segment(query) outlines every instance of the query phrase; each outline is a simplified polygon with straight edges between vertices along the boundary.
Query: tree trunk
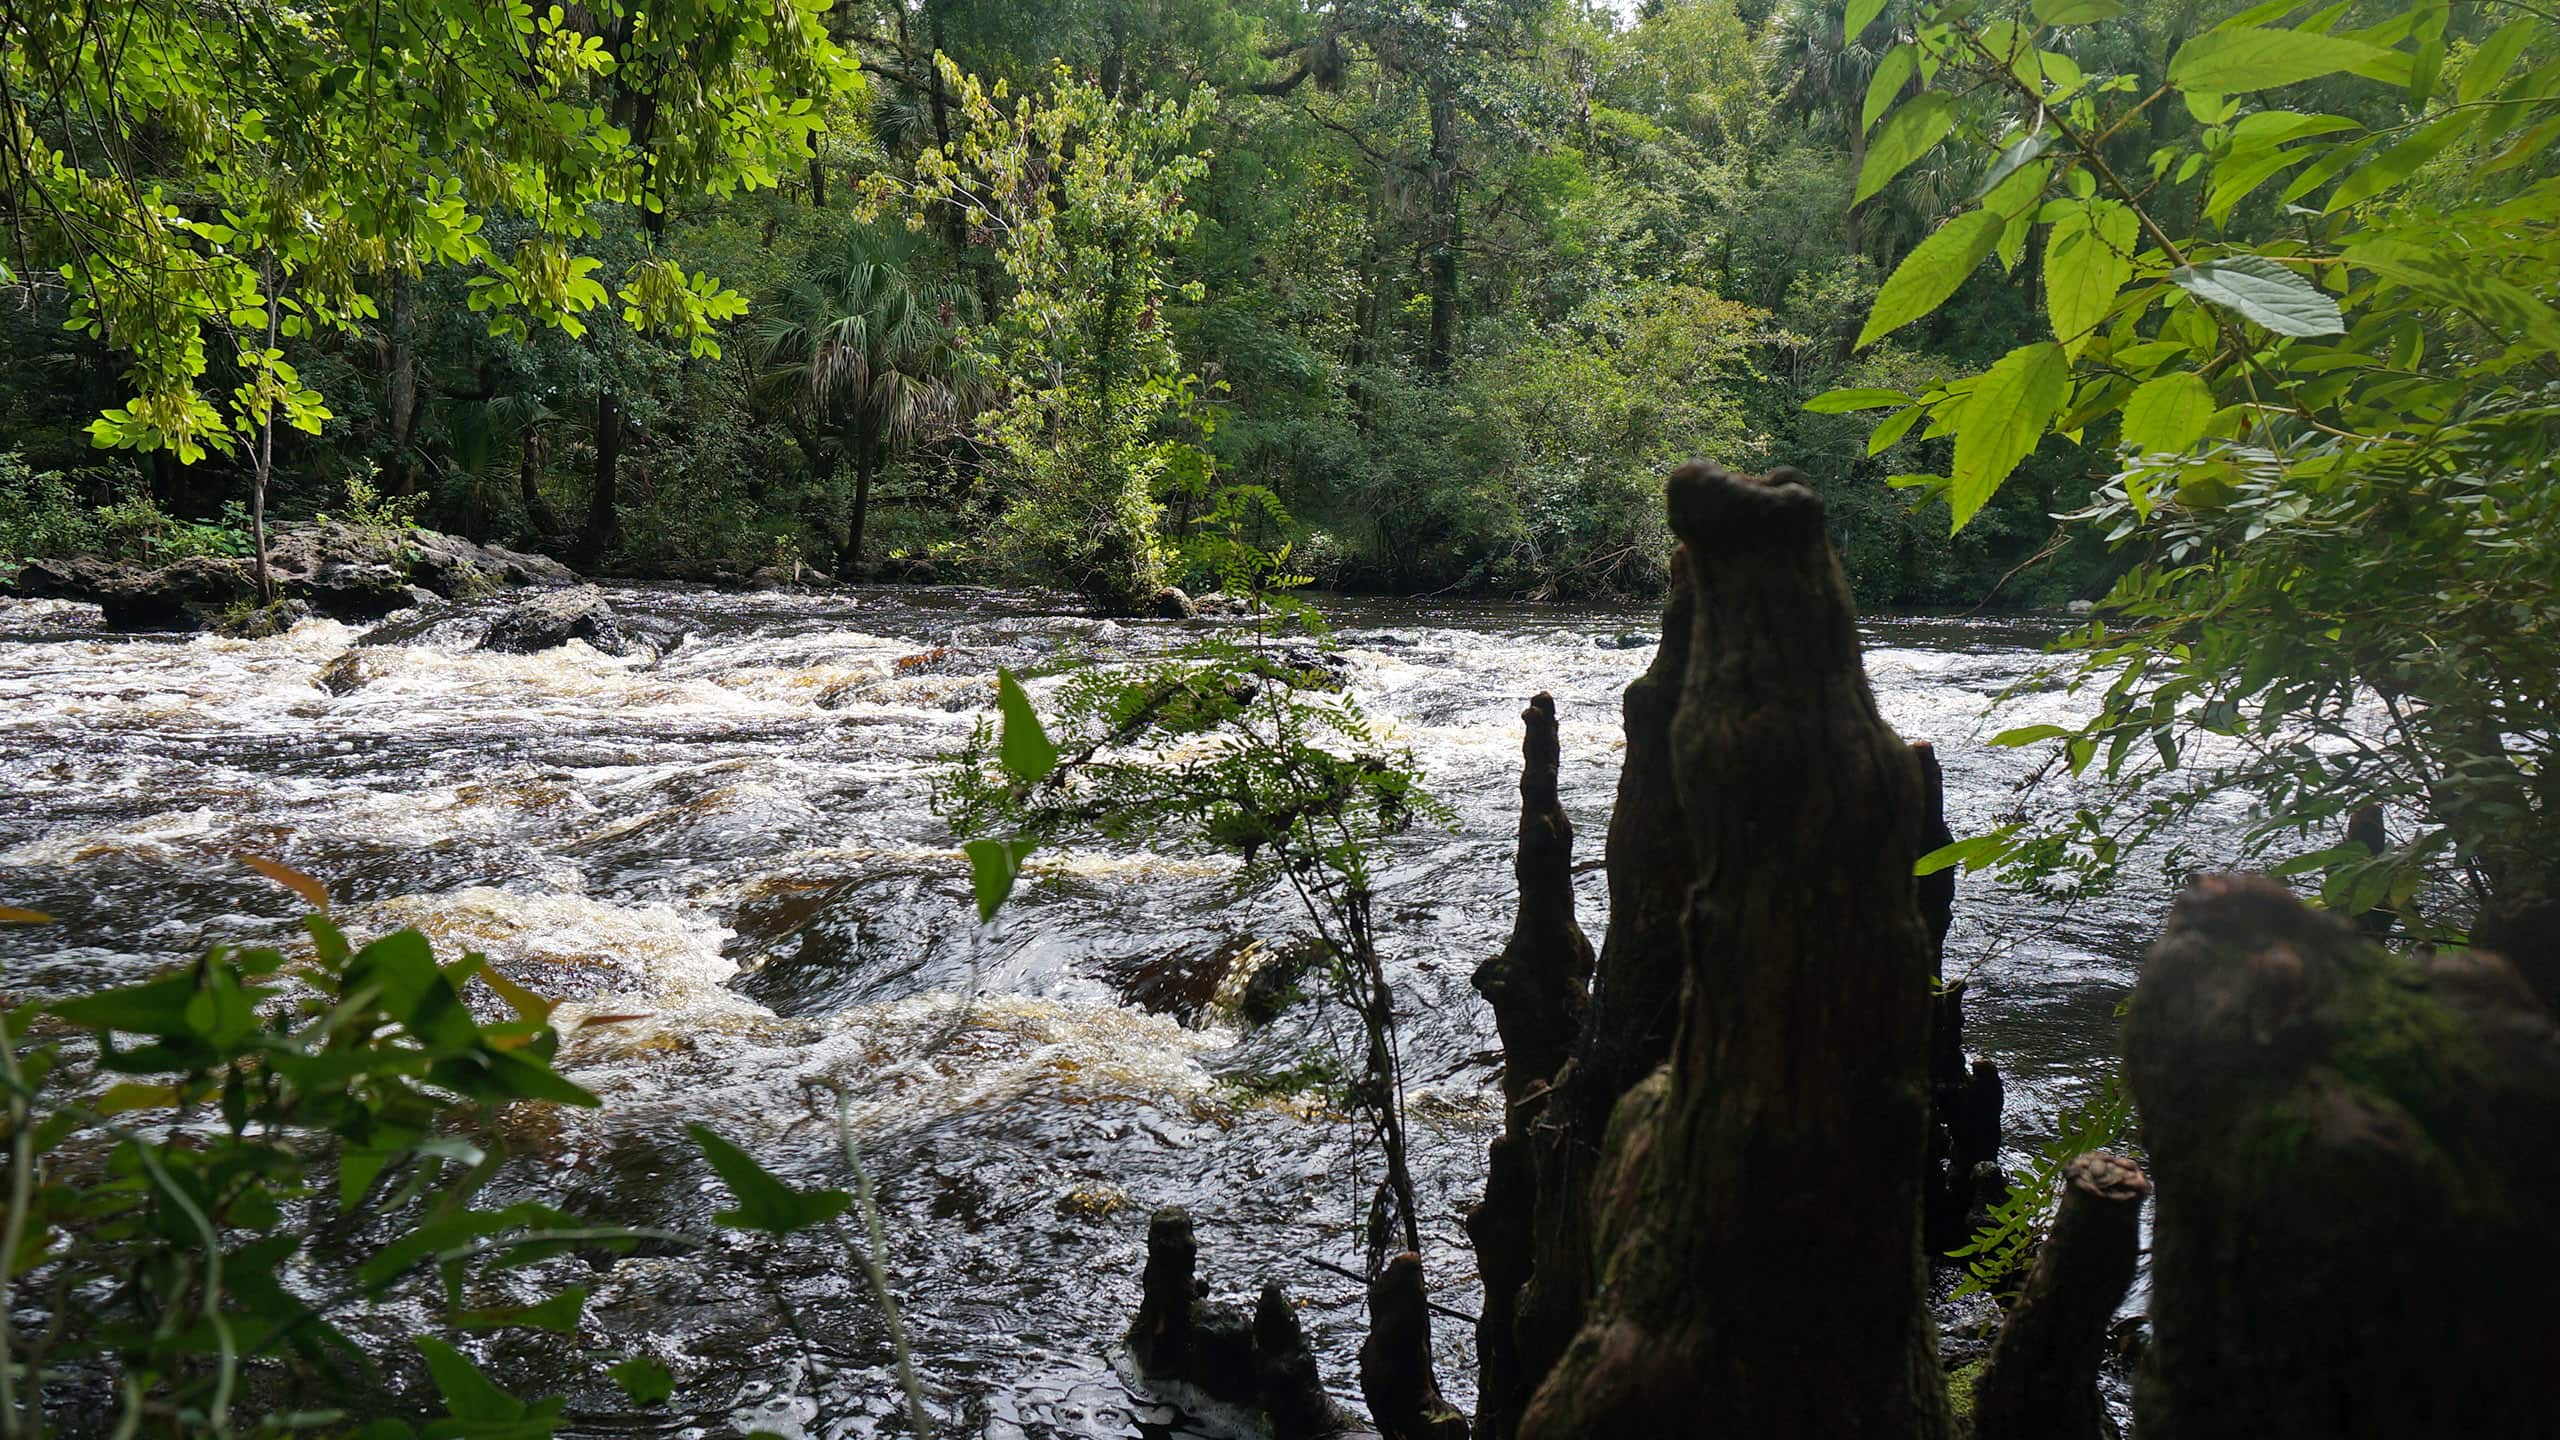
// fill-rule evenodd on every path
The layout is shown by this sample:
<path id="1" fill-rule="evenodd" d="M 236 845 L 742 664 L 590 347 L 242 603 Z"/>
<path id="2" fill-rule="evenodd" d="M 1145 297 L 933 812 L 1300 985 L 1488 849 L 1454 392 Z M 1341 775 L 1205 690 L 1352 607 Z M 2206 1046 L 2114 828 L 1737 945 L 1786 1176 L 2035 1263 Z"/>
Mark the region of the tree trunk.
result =
<path id="1" fill-rule="evenodd" d="M 1457 138 L 1457 102 L 1451 83 L 1436 76 L 1428 86 L 1429 141 L 1427 158 L 1430 205 L 1430 249 L 1426 257 L 1429 301 L 1429 327 L 1424 358 L 1425 373 L 1435 376 L 1446 374 L 1453 358 L 1458 313 L 1463 229 Z"/>
<path id="2" fill-rule="evenodd" d="M 838 580 L 850 582 L 858 578 L 863 552 L 866 523 L 874 466 L 872 447 L 859 441 L 855 447 L 855 489 L 848 526 L 847 538 L 838 562 Z"/>
<path id="3" fill-rule="evenodd" d="M 2190 885 L 2146 960 L 2127 1018 L 2127 1067 L 2156 1187 L 2149 1345 L 2136 1381 L 2135 1418 L 2141 1440 L 2327 1440 L 2549 1434 L 2560 1409 L 2560 1285 L 2560 1146 L 2560 1031 L 2504 957 L 2477 949 L 2401 958 L 2372 943 L 2343 918 L 2308 909 L 2278 883 L 2254 877 L 2214 876 Z"/>
<path id="4" fill-rule="evenodd" d="M 583 561 L 591 567 L 604 558 L 618 538 L 617 494 L 618 466 L 622 430 L 621 405 L 614 390 L 607 386 L 599 388 L 596 417 L 595 458 L 589 508 L 581 547 Z"/>
<path id="5" fill-rule="evenodd" d="M 1514 1324 L 1520 1290 L 1532 1271 L 1531 1246 L 1538 1182 L 1530 1157 L 1533 1136 L 1543 1122 L 1551 1085 L 1582 1027 L 1593 960 L 1592 948 L 1575 918 L 1572 867 L 1573 831 L 1558 798 L 1560 748 L 1555 701 L 1542 692 L 1524 709 L 1525 738 L 1515 875 L 1520 898 L 1514 926 L 1505 947 L 1475 970 L 1472 984 L 1491 1003 L 1504 1049 L 1505 1126 L 1488 1167 L 1485 1199 L 1467 1216 L 1485 1296 L 1477 1327 L 1479 1371 L 1477 1434 L 1509 1440 L 1537 1377 L 1523 1370 L 1516 1352 Z"/>
<path id="6" fill-rule="evenodd" d="M 527 525 L 536 536 L 548 539 L 561 533 L 560 520 L 540 490 L 542 440 L 538 427 L 528 424 L 521 437 L 518 479 L 521 503 L 525 512 Z"/>
<path id="7" fill-rule="evenodd" d="M 2140 1242 L 2140 1215 L 2152 1187 L 2135 1163 L 2105 1152 L 2091 1152 L 2068 1162 L 2056 1217 L 2023 1290 L 2008 1314 L 1974 1390 L 1974 1440 L 2116 1440 L 2117 1431 L 2096 1386 L 2111 1321 L 2134 1275 Z"/>
<path id="8" fill-rule="evenodd" d="M 1879 715 L 1863 671 L 1849 589 L 1826 538 L 1821 500 L 1790 470 L 1760 480 L 1693 463 L 1670 478 L 1671 527 L 1687 543 L 1696 603 L 1684 689 L 1670 732 L 1675 781 L 1699 876 L 1686 911 L 1684 1007 L 1670 1065 L 1622 1105 L 1595 1196 L 1604 1287 L 1583 1330 L 1537 1393 L 1520 1431 L 1527 1440 L 1586 1440 L 1666 1433 L 1703 1437 L 1856 1436 L 1948 1440 L 1953 1427 L 1936 1355 L 1919 1242 L 1920 1178 L 1925 1149 L 1929 942 L 1912 883 L 1923 811 L 1919 763 Z"/>
<path id="9" fill-rule="evenodd" d="M 416 467 L 413 449 L 418 403 L 411 283 L 405 275 L 396 275 L 391 279 L 384 409 L 387 438 L 392 449 L 390 492 L 399 495 L 413 494 L 416 489 Z"/>
<path id="10" fill-rule="evenodd" d="M 253 462 L 253 485 L 251 509 L 255 590 L 261 606 L 272 605 L 276 599 L 269 562 L 269 540 L 266 519 L 266 504 L 272 475 L 274 426 L 273 405 L 271 400 L 260 407 L 257 445 Z M 262 285 L 265 302 L 265 350 L 272 351 L 276 348 L 280 322 L 276 268 L 272 259 L 262 266 Z"/>
<path id="11" fill-rule="evenodd" d="M 1537 1192 L 1531 1270 L 1520 1297 L 1515 1331 L 1524 1383 L 1532 1392 L 1580 1329 L 1592 1291 L 1592 1193 L 1613 1111 L 1621 1099 L 1669 1059 L 1685 975 L 1682 914 L 1696 872 L 1672 774 L 1669 727 L 1684 686 L 1695 595 L 1685 547 L 1672 556 L 1672 583 L 1656 655 L 1647 671 L 1628 686 L 1622 701 L 1625 754 L 1604 849 L 1610 900 L 1608 929 L 1596 966 L 1585 1022 L 1572 1059 L 1557 1076 L 1534 1137 Z"/>

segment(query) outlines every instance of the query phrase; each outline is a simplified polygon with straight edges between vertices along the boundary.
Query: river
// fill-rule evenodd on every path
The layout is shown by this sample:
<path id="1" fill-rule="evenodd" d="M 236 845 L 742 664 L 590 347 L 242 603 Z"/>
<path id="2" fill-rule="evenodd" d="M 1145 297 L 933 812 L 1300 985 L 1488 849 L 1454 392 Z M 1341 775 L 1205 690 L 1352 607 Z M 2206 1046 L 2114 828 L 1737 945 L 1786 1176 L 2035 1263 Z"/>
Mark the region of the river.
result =
<path id="1" fill-rule="evenodd" d="M 56 994 L 142 976 L 213 941 L 290 940 L 296 902 L 230 857 L 256 852 L 324 878 L 353 934 L 413 925 L 564 1001 L 564 1067 L 608 1101 L 600 1115 L 528 1114 L 509 1185 L 625 1222 L 701 1227 L 725 1198 L 683 1141 L 682 1121 L 706 1120 L 800 1182 L 844 1184 L 832 1096 L 842 1093 L 880 1190 L 892 1273 L 943 1433 L 994 1439 L 1190 1435 L 1181 1416 L 1130 1393 L 1105 1354 L 1133 1308 L 1149 1208 L 1189 1206 L 1212 1286 L 1234 1293 L 1278 1277 L 1301 1302 L 1330 1383 L 1354 1400 L 1358 1295 L 1309 1256 L 1355 1265 L 1372 1168 L 1353 1124 L 1255 1084 L 1324 1047 L 1336 1020 L 1307 1006 L 1249 1033 L 1226 1010 L 1236 957 L 1285 943 L 1295 926 L 1285 895 L 1238 892 L 1227 863 L 1177 854 L 1083 852 L 1046 856 L 995 927 L 975 925 L 965 867 L 927 804 L 938 763 L 992 702 L 995 669 L 1163 650 L 1188 628 L 1060 614 L 1040 597 L 948 589 L 801 595 L 620 588 L 615 604 L 691 632 L 665 657 L 606 658 L 580 645 L 527 657 L 473 650 L 487 606 L 341 662 L 360 632 L 325 620 L 269 642 L 107 635 L 82 606 L 0 600 L 0 902 L 52 912 L 59 926 L 0 933 L 10 991 Z M 1562 711 L 1563 794 L 1586 860 L 1597 860 L 1621 753 L 1616 697 L 1649 658 L 1652 615 L 1431 601 L 1330 601 L 1360 698 L 1408 746 L 1457 824 L 1404 837 L 1379 882 L 1385 937 L 1402 998 L 1428 1268 L 1439 1300 L 1472 1311 L 1476 1297 L 1461 1223 L 1499 1120 L 1492 1018 L 1466 978 L 1508 931 L 1521 703 L 1543 688 Z M 568 1389 L 575 1434 L 902 1434 L 884 1329 L 846 1253 L 829 1242 L 721 1239 L 714 1259 L 632 1257 L 592 1277 L 585 1346 L 661 1355 L 681 1381 L 673 1408 L 630 1413 L 571 1346 L 502 1341 L 496 1369 Z M 1972 973 L 1969 1044 L 2003 1066 L 2012 1143 L 2030 1143 L 2114 1063 L 2117 1007 L 2166 905 L 2164 885 L 2069 909 L 1967 878 L 1949 968 Z M 1993 730 L 2065 713 L 2042 697 L 1988 722 L 1986 702 L 2031 669 L 2049 624 L 1889 617 L 1866 624 L 1867 663 L 1886 716 L 1906 737 L 1938 741 L 1958 835 L 2004 812 L 2033 757 L 1985 744 Z M 1445 1319 L 1436 1334 L 1452 1399 L 1471 1398 L 1471 1336 Z M 1606 896 L 1596 869 L 1581 877 L 1582 923 L 1598 939 Z M 387 1344 L 413 1316 L 370 1321 Z"/>

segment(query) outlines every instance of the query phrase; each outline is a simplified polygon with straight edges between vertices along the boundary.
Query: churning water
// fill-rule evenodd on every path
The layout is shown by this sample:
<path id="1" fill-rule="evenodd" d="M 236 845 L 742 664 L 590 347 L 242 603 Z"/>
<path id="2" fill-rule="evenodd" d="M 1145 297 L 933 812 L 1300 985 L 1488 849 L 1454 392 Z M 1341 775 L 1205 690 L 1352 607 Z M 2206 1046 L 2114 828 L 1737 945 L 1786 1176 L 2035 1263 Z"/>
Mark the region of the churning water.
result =
<path id="1" fill-rule="evenodd" d="M 527 657 L 480 652 L 468 609 L 405 644 L 355 647 L 358 631 L 318 621 L 271 642 L 109 636 L 81 606 L 0 601 L 0 901 L 52 912 L 59 926 L 0 933 L 8 989 L 26 996 L 137 978 L 216 941 L 291 941 L 296 902 L 229 857 L 256 852 L 326 879 L 351 934 L 413 925 L 565 1001 L 563 1065 L 608 1101 L 601 1114 L 523 1114 L 513 1186 L 615 1221 L 702 1229 L 725 1198 L 682 1138 L 683 1121 L 707 1121 L 801 1183 L 844 1184 L 833 1097 L 842 1094 L 878 1186 L 919 1366 L 948 1435 L 1120 1437 L 1190 1433 L 1117 1377 L 1106 1354 L 1133 1309 L 1149 1208 L 1189 1206 L 1213 1287 L 1246 1292 L 1275 1277 L 1297 1297 L 1332 1384 L 1349 1396 L 1363 1317 L 1355 1286 L 1311 1260 L 1357 1265 L 1373 1167 L 1356 1124 L 1251 1083 L 1350 1039 L 1309 1006 L 1248 1033 L 1227 1005 L 1243 972 L 1297 929 L 1284 893 L 1239 893 L 1229 864 L 1171 853 L 1046 854 L 995 928 L 976 927 L 964 866 L 927 802 L 939 763 L 992 703 L 996 668 L 1163 650 L 1187 627 L 1062 615 L 1043 597 L 905 589 L 801 597 L 626 588 L 613 601 L 691 632 L 663 659 L 606 657 L 579 645 Z M 1507 933 L 1522 701 L 1552 691 L 1563 715 L 1563 792 L 1586 861 L 1597 861 L 1621 753 L 1617 695 L 1651 658 L 1652 616 L 1523 606 L 1347 602 L 1331 606 L 1362 702 L 1411 750 L 1458 824 L 1405 836 L 1381 878 L 1382 917 L 1402 998 L 1428 1267 L 1438 1300 L 1471 1310 L 1477 1295 L 1461 1224 L 1498 1124 L 1497 1040 L 1467 974 Z M 903 1434 L 885 1330 L 840 1242 L 722 1238 L 709 1253 L 629 1257 L 594 1275 L 581 1346 L 501 1342 L 490 1363 L 510 1379 L 567 1390 L 578 1434 Z M 2057 907 L 1967 882 L 1949 965 L 1973 973 L 1969 1044 L 2003 1064 L 2012 1136 L 2031 1139 L 2114 1063 L 2115 1012 L 2162 904 Z M 1984 744 L 2054 700 L 1985 720 L 1985 703 L 2032 668 L 2043 631 L 2014 621 L 1874 620 L 1866 660 L 1887 716 L 1906 737 L 1938 740 L 1957 834 L 1992 823 L 2032 758 Z M 672 1410 L 630 1412 L 579 1351 L 654 1352 L 680 1376 Z M 1439 1321 L 1443 1384 L 1463 1403 L 1472 1387 L 1469 1327 Z M 1597 940 L 1606 918 L 1597 869 L 1582 875 L 1582 921 Z M 368 1322 L 387 1345 L 410 1316 Z"/>

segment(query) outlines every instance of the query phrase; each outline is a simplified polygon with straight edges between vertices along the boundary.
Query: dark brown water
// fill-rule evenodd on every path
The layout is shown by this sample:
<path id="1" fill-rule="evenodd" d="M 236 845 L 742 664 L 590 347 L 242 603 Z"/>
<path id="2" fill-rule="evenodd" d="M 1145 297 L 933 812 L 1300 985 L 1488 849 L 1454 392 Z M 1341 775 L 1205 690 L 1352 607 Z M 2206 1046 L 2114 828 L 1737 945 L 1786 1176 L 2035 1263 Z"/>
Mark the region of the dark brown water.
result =
<path id="1" fill-rule="evenodd" d="M 831 1098 L 841 1090 L 882 1191 L 894 1275 L 944 1434 L 1119 1437 L 1191 1432 L 1121 1383 L 1106 1354 L 1132 1308 L 1148 1209 L 1189 1206 L 1212 1284 L 1241 1292 L 1276 1276 L 1301 1299 L 1333 1384 L 1350 1391 L 1361 1318 L 1352 1285 L 1308 1261 L 1358 1262 L 1357 1222 L 1376 1176 L 1354 1125 L 1250 1086 L 1349 1037 L 1313 1008 L 1248 1034 L 1223 1009 L 1246 967 L 1297 929 L 1287 896 L 1238 890 L 1228 864 L 1164 853 L 1052 853 L 995 927 L 976 927 L 964 867 L 926 803 L 934 773 L 991 699 L 995 668 L 1151 652 L 1182 639 L 1183 627 L 1057 615 L 1035 597 L 923 590 L 801 597 L 628 590 L 616 602 L 693 632 L 663 660 L 606 658 L 579 646 L 526 658 L 480 653 L 469 613 L 404 646 L 364 647 L 344 695 L 315 683 L 357 633 L 324 621 L 269 642 L 108 637 L 81 607 L 0 601 L 0 902 L 49 910 L 60 926 L 0 934 L 10 990 L 60 993 L 142 975 L 209 942 L 288 937 L 294 902 L 228 857 L 252 850 L 326 878 L 353 933 L 414 925 L 570 1002 L 560 1016 L 645 1015 L 573 1033 L 563 1063 L 609 1102 L 604 1114 L 528 1121 L 521 1185 L 625 1222 L 701 1227 L 724 1198 L 680 1137 L 683 1120 L 705 1119 L 804 1182 L 843 1183 Z M 1648 615 L 1403 602 L 1334 605 L 1361 701 L 1409 747 L 1459 824 L 1402 840 L 1380 882 L 1405 1027 L 1431 1276 L 1443 1301 L 1473 1309 L 1472 1261 L 1460 1226 L 1498 1120 L 1491 1018 L 1466 977 L 1508 930 L 1521 702 L 1543 688 L 1560 701 L 1566 805 L 1595 860 L 1619 765 L 1617 694 L 1650 658 Z M 571 1346 L 501 1349 L 498 1368 L 569 1388 L 581 1433 L 900 1435 L 884 1331 L 848 1254 L 834 1243 L 727 1240 L 716 1258 L 628 1259 L 593 1277 L 585 1348 L 654 1351 L 681 1377 L 673 1416 L 625 1414 Z M 2012 1134 L 2031 1138 L 2114 1063 L 2115 1010 L 2162 907 L 2145 898 L 2071 910 L 1968 882 L 1950 953 L 1974 972 L 1971 1044 L 2004 1065 Z M 1887 716 L 1907 737 L 1938 740 L 1959 835 L 2004 811 L 2029 758 L 1982 744 L 1995 730 L 2065 713 L 2058 699 L 1984 720 L 1985 703 L 2032 666 L 2043 631 L 2013 622 L 1884 619 L 1868 625 L 1868 664 Z M 1458 1399 L 1471 1390 L 1471 1337 L 1442 1323 L 1443 1379 Z M 1584 925 L 1605 925 L 1602 877 L 1583 880 Z"/>

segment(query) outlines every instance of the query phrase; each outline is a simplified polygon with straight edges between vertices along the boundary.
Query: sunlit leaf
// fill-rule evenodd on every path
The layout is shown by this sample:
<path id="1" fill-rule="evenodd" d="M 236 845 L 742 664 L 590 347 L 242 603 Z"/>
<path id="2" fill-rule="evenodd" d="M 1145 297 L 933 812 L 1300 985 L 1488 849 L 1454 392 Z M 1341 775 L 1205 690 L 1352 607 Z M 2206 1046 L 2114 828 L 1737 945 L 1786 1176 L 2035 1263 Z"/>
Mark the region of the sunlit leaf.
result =
<path id="1" fill-rule="evenodd" d="M 2358 68 L 2389 57 L 2390 52 L 2378 46 L 2292 28 L 2251 28 L 2213 31 L 2197 36 L 2179 48 L 2168 69 L 2168 82 L 2179 89 L 2225 95 L 2275 88 Z"/>
<path id="2" fill-rule="evenodd" d="M 1887 116 L 1871 141 L 1858 178 L 1852 204 L 1862 203 L 1941 141 L 1954 126 L 1958 106 L 1953 96 L 1932 90 L 1910 99 Z"/>
<path id="3" fill-rule="evenodd" d="M 1803 408 L 1808 414 L 1839 414 L 1911 404 L 1912 397 L 1902 391 L 1876 388 L 1846 388 L 1833 390 L 1816 396 L 1806 402 Z"/>
<path id="4" fill-rule="evenodd" d="M 1055 768 L 1059 756 L 1038 715 L 1018 681 L 1009 669 L 999 671 L 999 704 L 1001 723 L 998 759 L 1006 773 L 1019 784 L 1030 785 L 1045 779 Z"/>
<path id="5" fill-rule="evenodd" d="M 2281 263 L 2262 256 L 2243 254 L 2184 267 L 2170 273 L 2171 281 L 2195 295 L 2282 335 L 2305 337 L 2344 333 L 2343 317 L 2335 300 Z"/>
<path id="6" fill-rule="evenodd" d="M 2111 311 L 2117 295 L 2133 271 L 2139 221 L 2130 207 L 2111 201 L 2098 201 L 2072 209 L 2048 233 L 2045 265 L 2047 312 L 2056 338 L 2067 356 L 2076 356 Z"/>
<path id="7" fill-rule="evenodd" d="M 2017 347 L 1987 371 L 1964 401 L 1958 428 L 1949 494 L 1954 529 L 1961 530 L 2038 443 L 2067 400 L 2070 363 L 2058 343 L 2045 342 Z"/>
<path id="8" fill-rule="evenodd" d="M 2120 424 L 2124 441 L 2138 450 L 2156 453 L 2184 453 L 2202 438 L 2216 408 L 2214 397 L 2202 377 L 2188 371 L 2171 371 L 2145 382 L 2126 400 Z"/>
<path id="9" fill-rule="evenodd" d="M 1862 347 L 1934 311 L 1952 295 L 1995 249 L 2006 221 L 1989 210 L 1976 210 L 1951 220 L 1921 241 L 1902 261 L 1880 289 L 1857 343 Z"/>

